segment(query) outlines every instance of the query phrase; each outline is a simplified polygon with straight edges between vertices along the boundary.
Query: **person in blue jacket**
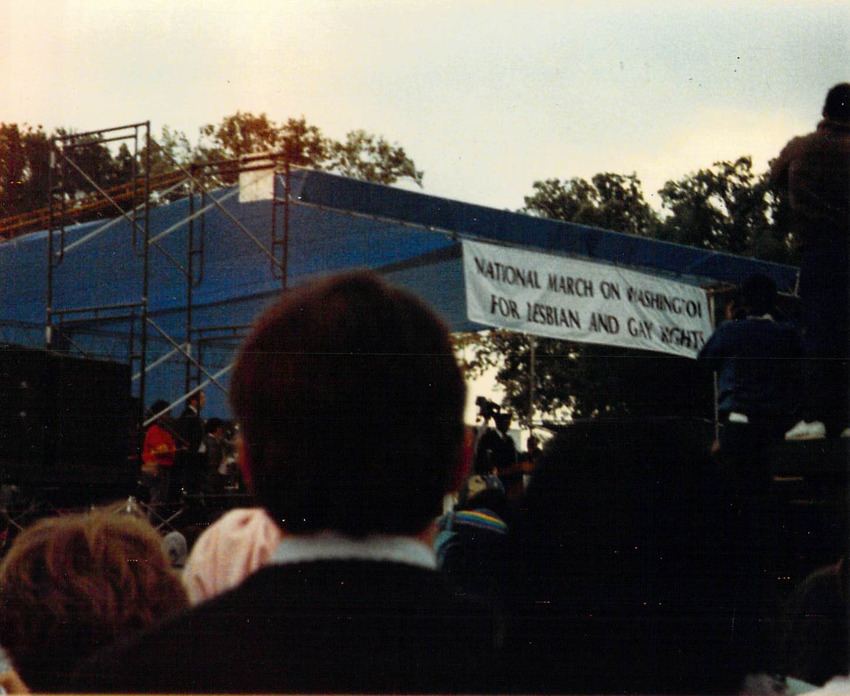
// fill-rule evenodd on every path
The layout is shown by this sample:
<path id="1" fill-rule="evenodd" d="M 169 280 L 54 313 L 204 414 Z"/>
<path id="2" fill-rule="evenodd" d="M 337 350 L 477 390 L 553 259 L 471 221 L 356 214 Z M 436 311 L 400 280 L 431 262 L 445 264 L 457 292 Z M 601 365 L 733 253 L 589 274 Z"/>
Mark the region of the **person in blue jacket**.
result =
<path id="1" fill-rule="evenodd" d="M 770 482 L 766 454 L 771 442 L 781 440 L 786 430 L 793 424 L 800 392 L 800 370 L 803 353 L 801 338 L 792 324 L 777 320 L 776 287 L 773 281 L 764 275 L 756 274 L 745 279 L 741 286 L 734 317 L 720 324 L 700 352 L 699 360 L 718 373 L 719 455 L 730 471 L 737 493 L 746 494 L 764 491 Z"/>

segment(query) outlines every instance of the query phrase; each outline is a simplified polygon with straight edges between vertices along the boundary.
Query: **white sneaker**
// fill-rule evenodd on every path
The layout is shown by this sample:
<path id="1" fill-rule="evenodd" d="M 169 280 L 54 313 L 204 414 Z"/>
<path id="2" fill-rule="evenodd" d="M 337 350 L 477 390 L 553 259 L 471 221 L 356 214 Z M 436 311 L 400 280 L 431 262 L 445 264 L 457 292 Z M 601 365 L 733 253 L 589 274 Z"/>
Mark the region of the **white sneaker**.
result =
<path id="1" fill-rule="evenodd" d="M 823 423 L 819 421 L 808 423 L 804 421 L 800 421 L 784 435 L 784 439 L 792 441 L 821 439 L 825 438 L 826 434 L 825 427 Z"/>
<path id="2" fill-rule="evenodd" d="M 840 435 L 841 438 L 850 438 L 850 427 L 844 429 Z"/>

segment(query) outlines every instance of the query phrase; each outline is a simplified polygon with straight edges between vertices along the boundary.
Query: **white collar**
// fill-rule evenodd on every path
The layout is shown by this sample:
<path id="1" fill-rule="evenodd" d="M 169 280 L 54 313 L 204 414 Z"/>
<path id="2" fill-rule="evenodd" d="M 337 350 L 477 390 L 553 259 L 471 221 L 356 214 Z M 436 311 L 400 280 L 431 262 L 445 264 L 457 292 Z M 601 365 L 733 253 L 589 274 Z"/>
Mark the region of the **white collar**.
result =
<path id="1" fill-rule="evenodd" d="M 372 535 L 362 539 L 357 539 L 327 531 L 314 534 L 285 536 L 271 557 L 271 564 L 287 564 L 325 560 L 363 560 L 395 562 L 430 569 L 436 569 L 436 563 L 433 551 L 428 545 L 412 537 L 404 536 Z"/>

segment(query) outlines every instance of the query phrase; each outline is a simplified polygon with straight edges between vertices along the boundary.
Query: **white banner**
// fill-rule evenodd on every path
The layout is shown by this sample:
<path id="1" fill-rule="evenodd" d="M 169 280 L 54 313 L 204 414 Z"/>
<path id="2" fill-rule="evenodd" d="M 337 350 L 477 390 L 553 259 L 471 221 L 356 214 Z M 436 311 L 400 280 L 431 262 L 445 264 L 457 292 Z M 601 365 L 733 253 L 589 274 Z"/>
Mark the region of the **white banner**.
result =
<path id="1" fill-rule="evenodd" d="M 702 289 L 639 272 L 608 265 L 464 240 L 463 249 L 468 319 L 478 323 L 552 338 L 610 345 L 668 353 L 694 358 L 712 332 L 707 297 Z"/>

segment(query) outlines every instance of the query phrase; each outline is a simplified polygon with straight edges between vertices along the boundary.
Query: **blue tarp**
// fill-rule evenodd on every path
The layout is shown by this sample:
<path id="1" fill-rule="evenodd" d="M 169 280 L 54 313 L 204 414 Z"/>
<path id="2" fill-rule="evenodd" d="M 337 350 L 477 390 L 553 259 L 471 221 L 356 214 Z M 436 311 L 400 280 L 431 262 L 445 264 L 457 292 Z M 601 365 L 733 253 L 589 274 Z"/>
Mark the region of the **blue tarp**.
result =
<path id="1" fill-rule="evenodd" d="M 472 205 L 314 171 L 296 171 L 292 175 L 287 282 L 292 287 L 312 275 L 357 267 L 377 269 L 394 284 L 411 289 L 435 307 L 455 331 L 485 328 L 467 321 L 459 239 L 466 237 L 614 263 L 663 274 L 696 284 L 735 283 L 757 271 L 773 277 L 782 291 L 792 291 L 797 276 L 794 268 Z M 280 293 L 282 285 L 266 254 L 219 209 L 214 206 L 194 222 L 196 255 L 193 262 L 196 284 L 192 291 L 192 327 L 199 329 L 248 324 Z M 66 230 L 64 259 L 55 269 L 53 310 L 140 302 L 142 296 L 143 260 L 131 222 L 121 218 L 104 230 L 104 221 L 80 224 Z M 48 232 L 37 232 L 0 244 L 0 341 L 43 347 L 46 309 Z M 187 265 L 189 198 L 152 209 L 150 220 L 151 238 L 171 230 L 150 253 L 149 317 L 179 342 L 185 339 L 187 296 L 185 276 L 174 261 Z M 129 323 L 126 319 L 96 320 L 88 313 L 79 316 L 71 334 L 74 343 L 96 354 L 129 361 Z M 272 201 L 239 203 L 234 189 L 221 189 L 210 194 L 266 247 L 271 247 Z M 184 371 L 182 361 L 172 358 L 150 372 L 146 401 L 161 398 L 174 400 L 183 393 Z M 237 337 L 204 344 L 203 363 L 212 374 L 230 362 Z M 170 343 L 151 329 L 148 364 L 173 348 Z M 227 415 L 223 395 L 214 388 L 208 389 L 210 415 Z M 283 208 L 277 207 L 277 226 L 281 233 Z M 193 209 L 199 210 L 203 202 L 196 197 Z"/>
<path id="2" fill-rule="evenodd" d="M 375 217 L 406 222 L 461 235 L 605 262 L 679 278 L 684 282 L 706 286 L 715 283 L 738 284 L 749 275 L 762 273 L 774 279 L 780 292 L 791 293 L 795 287 L 797 271 L 794 267 L 659 241 L 571 223 L 566 223 L 449 200 L 318 172 L 306 171 L 293 188 L 293 195 L 301 202 Z"/>

